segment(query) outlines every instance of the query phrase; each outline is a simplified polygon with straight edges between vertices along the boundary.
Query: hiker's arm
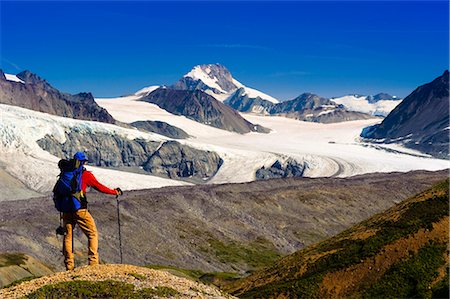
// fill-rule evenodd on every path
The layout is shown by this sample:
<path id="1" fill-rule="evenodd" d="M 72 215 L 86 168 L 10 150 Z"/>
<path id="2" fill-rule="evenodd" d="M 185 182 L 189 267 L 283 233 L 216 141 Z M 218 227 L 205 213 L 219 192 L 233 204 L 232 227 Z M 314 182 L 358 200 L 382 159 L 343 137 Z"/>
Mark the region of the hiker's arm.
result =
<path id="1" fill-rule="evenodd" d="M 90 186 L 97 190 L 97 191 L 108 194 L 117 195 L 117 191 L 113 189 L 111 189 L 105 186 L 99 182 L 98 181 L 92 173 L 88 171 L 85 171 L 83 174 L 83 178 L 88 186 Z"/>

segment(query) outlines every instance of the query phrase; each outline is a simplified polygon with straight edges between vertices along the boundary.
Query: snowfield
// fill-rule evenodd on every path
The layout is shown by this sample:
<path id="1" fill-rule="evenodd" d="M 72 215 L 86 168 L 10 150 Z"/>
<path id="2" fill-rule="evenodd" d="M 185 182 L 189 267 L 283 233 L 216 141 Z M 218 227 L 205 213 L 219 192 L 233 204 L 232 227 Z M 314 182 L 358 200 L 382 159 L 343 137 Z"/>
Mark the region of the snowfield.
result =
<path id="1" fill-rule="evenodd" d="M 373 103 L 369 103 L 366 96 L 358 96 L 350 95 L 346 96 L 337 98 L 331 98 L 330 100 L 335 102 L 335 103 L 344 105 L 348 110 L 353 111 L 361 112 L 377 116 L 387 116 L 397 105 L 401 103 L 402 100 L 381 100 L 377 102 Z"/>
<path id="2" fill-rule="evenodd" d="M 253 180 L 255 176 L 255 171 L 263 165 L 268 166 L 277 159 L 295 158 L 300 162 L 306 162 L 309 167 L 305 172 L 306 176 L 314 177 L 325 176 L 338 176 L 342 177 L 365 173 L 378 172 L 407 171 L 419 169 L 430 170 L 449 169 L 450 161 L 431 158 L 412 150 L 396 146 L 394 151 L 387 145 L 385 149 L 368 144 L 361 143 L 359 136 L 362 128 L 382 121 L 378 119 L 363 120 L 331 124 L 324 124 L 299 121 L 282 117 L 242 114 L 246 119 L 255 124 L 259 124 L 272 130 L 270 134 L 250 133 L 242 135 L 210 127 L 188 119 L 183 116 L 175 116 L 153 104 L 137 101 L 137 97 L 127 97 L 110 99 L 96 99 L 97 103 L 106 109 L 117 119 L 124 122 L 131 122 L 139 120 L 160 120 L 183 129 L 193 137 L 183 142 L 196 147 L 217 151 L 224 160 L 224 164 L 210 183 L 241 182 Z"/>

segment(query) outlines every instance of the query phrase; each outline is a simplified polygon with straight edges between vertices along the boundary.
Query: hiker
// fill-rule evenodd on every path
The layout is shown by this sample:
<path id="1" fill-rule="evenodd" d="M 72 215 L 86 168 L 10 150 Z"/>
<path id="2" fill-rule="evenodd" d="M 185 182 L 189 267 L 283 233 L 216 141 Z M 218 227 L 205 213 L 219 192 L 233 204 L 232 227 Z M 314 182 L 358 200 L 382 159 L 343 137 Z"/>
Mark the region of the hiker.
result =
<path id="1" fill-rule="evenodd" d="M 87 209 L 86 188 L 89 186 L 103 193 L 119 196 L 123 194 L 120 188 L 111 189 L 98 182 L 92 172 L 86 170 L 84 167 L 88 160 L 86 156 L 83 152 L 77 152 L 74 156 L 72 160 L 61 160 L 59 164 L 64 161 L 71 163 L 73 176 L 79 176 L 75 181 L 78 186 L 78 190 L 72 194 L 70 201 L 75 202 L 74 207 L 71 212 L 62 212 L 64 230 L 63 253 L 64 251 L 66 271 L 74 269 L 73 236 L 73 228 L 77 223 L 88 239 L 88 253 L 89 265 L 95 265 L 99 264 L 98 247 L 98 232 L 93 218 Z M 63 168 L 59 165 L 62 171 L 61 176 L 63 176 Z M 72 186 L 74 181 L 72 178 L 71 182 Z M 57 208 L 59 210 L 65 210 Z M 55 185 L 54 193 L 56 188 Z"/>

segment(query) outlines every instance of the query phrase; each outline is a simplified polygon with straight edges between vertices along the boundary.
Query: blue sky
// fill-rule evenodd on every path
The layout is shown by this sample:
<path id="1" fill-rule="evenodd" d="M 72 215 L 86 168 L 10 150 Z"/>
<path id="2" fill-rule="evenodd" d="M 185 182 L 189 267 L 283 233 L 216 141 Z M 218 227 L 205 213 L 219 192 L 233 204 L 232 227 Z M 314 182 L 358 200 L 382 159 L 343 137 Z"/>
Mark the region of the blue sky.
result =
<path id="1" fill-rule="evenodd" d="M 370 94 L 385 92 L 404 97 L 418 86 L 434 79 L 448 69 L 449 57 L 448 1 L 375 1 L 290 1 L 286 2 L 254 1 L 205 1 L 201 2 L 179 1 L 164 2 L 146 1 L 125 2 L 117 1 L 80 2 L 0 1 L 1 18 L 0 43 L 1 68 L 8 73 L 17 73 L 25 68 L 40 75 L 60 90 L 73 93 L 90 90 L 97 98 L 129 94 L 147 85 L 172 84 L 195 65 L 206 63 L 220 63 L 226 66 L 239 81 L 281 99 L 290 99 L 304 92 L 311 92 L 328 97 L 351 93 Z"/>

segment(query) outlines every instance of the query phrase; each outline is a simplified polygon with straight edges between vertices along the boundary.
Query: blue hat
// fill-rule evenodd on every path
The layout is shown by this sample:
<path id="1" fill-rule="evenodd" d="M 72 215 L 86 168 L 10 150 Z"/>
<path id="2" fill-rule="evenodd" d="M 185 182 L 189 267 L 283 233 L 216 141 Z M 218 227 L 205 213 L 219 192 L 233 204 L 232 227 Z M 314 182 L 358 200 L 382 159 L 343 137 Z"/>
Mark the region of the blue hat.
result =
<path id="1" fill-rule="evenodd" d="M 74 155 L 74 159 L 81 161 L 86 161 L 88 160 L 86 156 L 83 152 L 78 152 Z"/>

